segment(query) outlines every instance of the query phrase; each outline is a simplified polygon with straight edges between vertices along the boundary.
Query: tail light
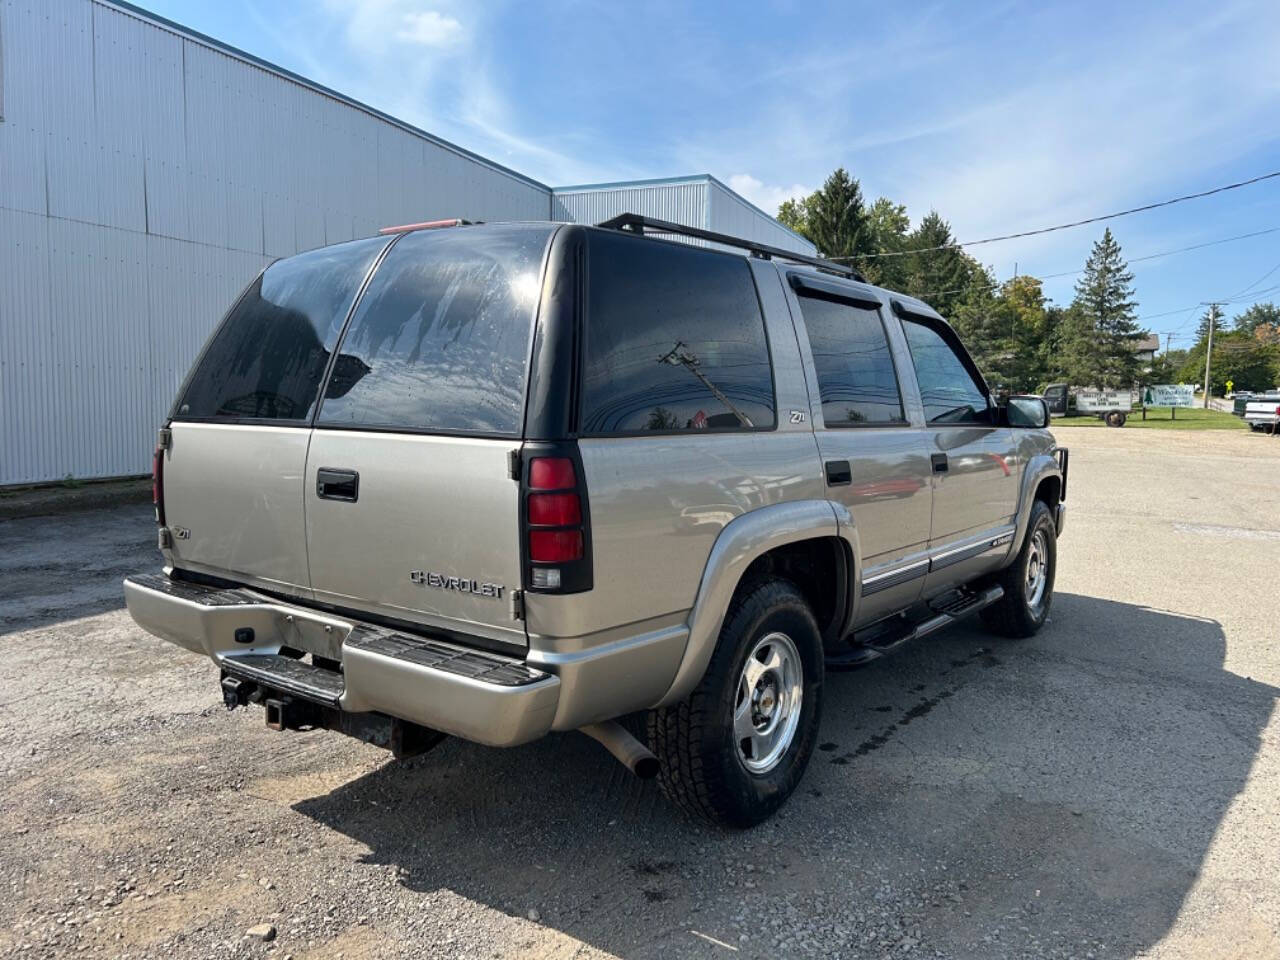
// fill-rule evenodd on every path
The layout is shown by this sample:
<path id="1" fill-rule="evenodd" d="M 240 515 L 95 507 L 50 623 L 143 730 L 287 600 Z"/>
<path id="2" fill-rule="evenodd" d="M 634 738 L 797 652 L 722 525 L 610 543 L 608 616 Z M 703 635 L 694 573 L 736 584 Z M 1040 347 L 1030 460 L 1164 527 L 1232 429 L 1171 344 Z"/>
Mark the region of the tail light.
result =
<path id="1" fill-rule="evenodd" d="M 158 445 L 154 452 L 153 459 L 152 482 L 153 503 L 156 523 L 161 526 L 165 525 L 163 486 L 163 475 L 164 447 Z"/>
<path id="2" fill-rule="evenodd" d="M 523 510 L 526 569 L 526 586 L 534 591 L 570 593 L 592 589 L 592 570 L 584 486 L 581 480 L 581 468 L 575 457 L 561 455 L 569 451 L 558 445 L 546 445 L 545 452 L 530 445 L 526 447 L 527 463 L 523 478 Z"/>

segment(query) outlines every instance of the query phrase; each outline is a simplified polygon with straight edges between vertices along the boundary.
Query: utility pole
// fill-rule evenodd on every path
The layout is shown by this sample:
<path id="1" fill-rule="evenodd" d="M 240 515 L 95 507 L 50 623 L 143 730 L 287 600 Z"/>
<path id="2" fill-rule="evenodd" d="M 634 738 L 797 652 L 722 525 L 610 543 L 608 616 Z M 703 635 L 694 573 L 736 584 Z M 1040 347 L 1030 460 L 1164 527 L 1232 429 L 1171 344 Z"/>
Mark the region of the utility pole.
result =
<path id="1" fill-rule="evenodd" d="M 728 408 L 743 427 L 750 428 L 754 426 L 750 418 L 735 405 L 699 368 L 700 362 L 696 356 L 690 352 L 682 341 L 677 341 L 672 350 L 658 359 L 659 363 L 684 366 L 690 372 L 723 404 Z"/>
<path id="2" fill-rule="evenodd" d="M 1165 348 L 1164 352 L 1167 358 L 1170 349 L 1171 343 L 1172 332 L 1167 332 L 1165 335 L 1166 339 Z"/>
<path id="3" fill-rule="evenodd" d="M 1204 409 L 1209 409 L 1211 366 L 1211 361 L 1216 320 L 1216 303 L 1209 303 L 1209 324 L 1205 365 L 1204 394 L 1203 405 Z"/>

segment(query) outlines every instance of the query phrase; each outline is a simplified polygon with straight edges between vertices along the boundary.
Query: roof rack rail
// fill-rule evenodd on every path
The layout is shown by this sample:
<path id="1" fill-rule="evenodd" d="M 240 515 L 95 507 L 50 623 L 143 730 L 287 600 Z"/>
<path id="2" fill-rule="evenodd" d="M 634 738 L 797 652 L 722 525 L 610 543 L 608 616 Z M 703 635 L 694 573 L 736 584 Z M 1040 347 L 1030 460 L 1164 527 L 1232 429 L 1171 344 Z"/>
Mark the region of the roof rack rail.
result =
<path id="1" fill-rule="evenodd" d="M 806 255 L 741 238 L 632 213 L 625 213 L 596 224 L 601 228 L 621 230 L 643 235 L 646 230 L 658 233 L 670 233 L 704 240 L 749 251 L 754 256 L 764 259 L 776 258 L 804 264 L 865 283 L 865 278 L 853 268 L 819 257 Z"/>

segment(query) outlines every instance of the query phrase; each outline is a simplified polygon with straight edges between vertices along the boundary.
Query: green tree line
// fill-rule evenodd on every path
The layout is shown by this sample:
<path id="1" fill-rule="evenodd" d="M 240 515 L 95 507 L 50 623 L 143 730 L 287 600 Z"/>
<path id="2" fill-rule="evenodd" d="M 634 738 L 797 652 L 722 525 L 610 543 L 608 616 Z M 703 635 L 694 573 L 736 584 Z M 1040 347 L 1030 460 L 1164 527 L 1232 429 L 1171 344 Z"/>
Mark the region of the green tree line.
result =
<path id="1" fill-rule="evenodd" d="M 1133 280 L 1118 242 L 1108 228 L 1093 246 L 1069 305 L 1059 306 L 1044 297 L 1040 280 L 1024 274 L 999 283 L 991 270 L 955 244 L 950 225 L 937 210 L 931 210 L 913 227 L 905 206 L 881 197 L 867 204 L 859 181 L 840 167 L 813 194 L 784 202 L 777 213 L 779 221 L 809 239 L 823 255 L 853 265 L 868 281 L 924 300 L 952 322 L 991 383 L 1017 392 L 1036 391 L 1048 381 L 1118 388 L 1140 383 L 1197 382 L 1203 377 L 1205 336 L 1193 349 L 1160 356 L 1150 364 L 1135 351 L 1148 333 L 1139 326 Z M 1280 380 L 1280 310 L 1263 303 L 1236 317 L 1233 329 L 1215 333 L 1215 384 L 1233 379 L 1237 388 L 1261 389 Z M 1193 374 L 1198 350 L 1200 375 Z"/>

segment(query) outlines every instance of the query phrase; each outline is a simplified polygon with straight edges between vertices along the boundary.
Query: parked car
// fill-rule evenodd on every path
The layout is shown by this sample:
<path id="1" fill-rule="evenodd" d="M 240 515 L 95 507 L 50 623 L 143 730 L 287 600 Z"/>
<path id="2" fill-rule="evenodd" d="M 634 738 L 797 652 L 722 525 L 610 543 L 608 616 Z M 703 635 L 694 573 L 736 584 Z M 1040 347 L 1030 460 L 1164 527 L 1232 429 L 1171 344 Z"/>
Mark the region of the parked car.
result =
<path id="1" fill-rule="evenodd" d="M 1263 394 L 1254 394 L 1248 401 L 1245 407 L 1244 418 L 1253 431 L 1269 430 L 1274 433 L 1280 425 L 1280 391 L 1269 391 Z"/>
<path id="2" fill-rule="evenodd" d="M 129 612 L 145 630 L 216 661 L 227 707 L 261 704 L 272 728 L 327 727 L 411 755 L 450 734 L 493 746 L 516 746 L 555 731 L 586 731 L 687 810 L 723 824 L 749 826 L 771 815 L 797 786 L 817 740 L 825 669 L 855 666 L 977 611 L 995 633 L 1026 638 L 1044 626 L 1052 601 L 1067 482 L 1067 452 L 1056 447 L 1040 397 L 1014 397 L 998 405 L 952 327 L 924 302 L 859 282 L 847 267 L 632 215 L 595 228 L 542 222 L 409 229 L 307 252 L 270 264 L 233 305 L 184 382 L 155 449 L 155 511 L 164 570 L 124 581 Z M 733 246 L 751 255 L 643 236 L 646 228 Z M 619 719 L 643 713 L 643 737 Z"/>

